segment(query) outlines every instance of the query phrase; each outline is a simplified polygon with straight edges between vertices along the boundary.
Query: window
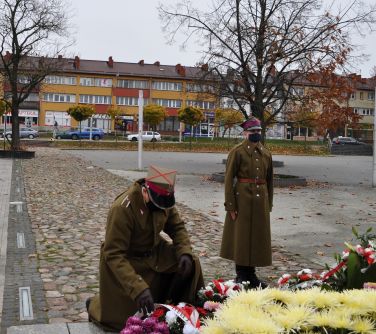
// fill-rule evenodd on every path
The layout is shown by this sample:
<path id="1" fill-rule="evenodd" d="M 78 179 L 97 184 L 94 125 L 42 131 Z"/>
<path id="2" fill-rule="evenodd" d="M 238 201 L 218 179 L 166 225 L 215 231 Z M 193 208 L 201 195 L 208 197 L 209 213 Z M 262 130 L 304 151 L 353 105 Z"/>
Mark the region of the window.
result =
<path id="1" fill-rule="evenodd" d="M 157 81 L 153 81 L 152 84 L 152 89 L 158 90 L 177 91 L 182 91 L 182 83 L 174 82 Z"/>
<path id="2" fill-rule="evenodd" d="M 365 99 L 364 98 L 363 94 L 364 96 L 363 92 L 361 92 L 359 93 L 360 99 L 361 100 Z"/>
<path id="3" fill-rule="evenodd" d="M 358 109 L 356 108 L 354 108 L 354 113 L 357 114 L 358 114 Z"/>
<path id="4" fill-rule="evenodd" d="M 48 84 L 54 84 L 71 85 L 76 85 L 76 77 L 68 76 L 61 76 L 51 75 L 46 77 L 44 81 L 44 82 Z"/>
<path id="5" fill-rule="evenodd" d="M 80 95 L 80 103 L 91 104 L 111 104 L 111 96 L 93 95 Z"/>
<path id="6" fill-rule="evenodd" d="M 202 109 L 208 110 L 209 109 L 214 109 L 215 107 L 215 103 L 210 101 L 201 101 L 187 100 L 186 103 L 187 106 L 191 106 L 198 107 Z"/>
<path id="7" fill-rule="evenodd" d="M 368 109 L 359 109 L 357 113 L 361 115 L 370 116 L 374 115 L 374 109 L 372 108 Z"/>
<path id="8" fill-rule="evenodd" d="M 138 97 L 121 97 L 117 96 L 116 99 L 116 104 L 119 105 L 136 106 L 138 106 Z M 148 99 L 145 99 L 144 97 L 144 105 L 148 104 Z"/>
<path id="9" fill-rule="evenodd" d="M 143 89 L 147 89 L 149 88 L 149 84 L 148 81 L 134 80 L 117 80 L 117 87 L 122 88 L 130 88 Z"/>
<path id="10" fill-rule="evenodd" d="M 204 85 L 191 83 L 187 83 L 186 86 L 186 91 L 189 92 L 208 92 L 213 93 L 214 91 L 214 87 L 210 85 Z"/>
<path id="11" fill-rule="evenodd" d="M 297 96 L 303 96 L 304 94 L 304 88 L 298 87 L 293 87 L 291 88 L 292 94 L 292 95 Z"/>
<path id="12" fill-rule="evenodd" d="M 180 127 L 180 123 L 177 117 L 173 116 L 169 116 L 165 118 L 157 127 L 159 131 L 178 131 Z"/>
<path id="13" fill-rule="evenodd" d="M 356 93 L 354 92 L 352 92 L 350 96 L 350 99 L 354 100 L 356 97 Z"/>
<path id="14" fill-rule="evenodd" d="M 19 75 L 18 78 L 18 83 L 23 84 L 29 84 L 31 82 L 31 78 L 25 75 Z"/>
<path id="15" fill-rule="evenodd" d="M 161 106 L 172 108 L 181 108 L 182 104 L 182 101 L 180 100 L 162 99 L 153 99 L 153 103 L 154 103 Z"/>
<path id="16" fill-rule="evenodd" d="M 76 99 L 76 96 L 72 94 L 68 94 L 50 93 L 45 93 L 43 96 L 43 100 L 47 102 L 56 102 L 65 103 L 63 102 L 70 103 L 75 103 Z"/>
<path id="17" fill-rule="evenodd" d="M 71 118 L 66 112 L 62 111 L 55 112 L 53 111 L 46 111 L 45 118 L 45 125 L 53 126 L 55 122 L 56 121 L 59 127 L 62 126 L 67 126 L 67 127 L 71 126 Z"/>
<path id="18" fill-rule="evenodd" d="M 85 77 L 81 77 L 80 80 L 80 85 L 85 86 L 107 87 L 112 87 L 112 79 L 104 78 L 95 78 Z"/>
<path id="19" fill-rule="evenodd" d="M 374 100 L 375 97 L 374 92 L 368 92 L 368 100 Z"/>

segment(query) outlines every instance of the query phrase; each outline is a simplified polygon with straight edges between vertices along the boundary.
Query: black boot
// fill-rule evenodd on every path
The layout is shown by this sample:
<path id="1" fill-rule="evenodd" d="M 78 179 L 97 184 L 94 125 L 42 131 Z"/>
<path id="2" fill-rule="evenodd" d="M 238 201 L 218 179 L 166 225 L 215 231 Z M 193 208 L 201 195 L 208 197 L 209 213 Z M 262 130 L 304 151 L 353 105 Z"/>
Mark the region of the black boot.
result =
<path id="1" fill-rule="evenodd" d="M 91 304 L 91 298 L 87 298 L 86 302 L 85 302 L 88 315 L 88 321 L 91 322 L 92 322 L 89 312 L 90 302 Z"/>
<path id="2" fill-rule="evenodd" d="M 236 275 L 235 282 L 237 283 L 241 283 L 247 281 L 249 281 L 249 277 L 248 270 L 249 272 L 249 267 L 245 266 L 236 265 Z"/>
<path id="3" fill-rule="evenodd" d="M 264 289 L 268 287 L 268 285 L 264 282 L 259 280 L 255 272 L 255 267 L 248 267 L 248 280 L 250 283 L 250 288 L 259 288 Z"/>

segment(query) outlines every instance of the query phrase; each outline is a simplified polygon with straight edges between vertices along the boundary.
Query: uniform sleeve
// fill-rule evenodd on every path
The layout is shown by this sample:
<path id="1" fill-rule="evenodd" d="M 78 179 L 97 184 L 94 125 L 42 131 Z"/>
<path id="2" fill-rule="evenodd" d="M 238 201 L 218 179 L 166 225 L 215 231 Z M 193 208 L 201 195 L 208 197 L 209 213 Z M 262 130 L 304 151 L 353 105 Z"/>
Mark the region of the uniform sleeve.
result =
<path id="1" fill-rule="evenodd" d="M 272 157 L 270 156 L 269 166 L 268 168 L 266 180 L 267 184 L 268 192 L 269 204 L 269 208 L 270 212 L 272 211 L 273 203 L 273 176 L 274 178 L 273 171 L 273 166 Z"/>
<path id="2" fill-rule="evenodd" d="M 234 190 L 234 179 L 237 175 L 238 169 L 238 165 L 237 150 L 232 150 L 229 154 L 227 159 L 224 185 L 225 187 L 225 201 L 224 205 L 226 211 L 237 211 L 237 205 Z"/>
<path id="3" fill-rule="evenodd" d="M 176 249 L 177 256 L 179 259 L 181 255 L 186 254 L 193 256 L 193 254 L 189 236 L 184 223 L 181 219 L 179 213 L 175 207 L 169 210 L 169 216 L 166 223 L 164 228 L 164 232 L 168 234 L 172 240 L 174 245 Z"/>
<path id="4" fill-rule="evenodd" d="M 111 208 L 108 216 L 106 234 L 103 250 L 104 259 L 126 294 L 128 294 L 133 300 L 144 290 L 149 287 L 140 275 L 137 274 L 127 258 L 126 253 L 129 247 L 134 223 L 134 218 L 131 209 L 124 208 L 120 205 L 116 205 Z"/>

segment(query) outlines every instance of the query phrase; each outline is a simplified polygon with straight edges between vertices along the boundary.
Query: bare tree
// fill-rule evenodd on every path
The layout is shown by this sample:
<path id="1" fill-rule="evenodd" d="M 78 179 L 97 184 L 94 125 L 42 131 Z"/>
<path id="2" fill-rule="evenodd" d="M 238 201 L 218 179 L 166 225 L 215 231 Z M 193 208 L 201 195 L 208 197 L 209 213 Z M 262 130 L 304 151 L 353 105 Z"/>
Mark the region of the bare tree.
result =
<path id="1" fill-rule="evenodd" d="M 202 65 L 208 64 L 207 76 L 211 78 L 216 77 L 220 83 L 219 97 L 231 98 L 247 119 L 251 113 L 262 121 L 263 129 L 275 120 L 282 111 L 289 100 L 298 98 L 293 88 L 302 84 L 309 79 L 309 74 L 318 71 L 344 71 L 349 61 L 353 56 L 356 46 L 351 43 L 351 31 L 374 28 L 376 5 L 366 7 L 360 0 L 343 1 L 339 0 L 326 1 L 309 0 L 213 0 L 211 11 L 201 11 L 193 7 L 190 0 L 186 0 L 173 6 L 159 5 L 159 13 L 163 27 L 170 42 L 174 42 L 180 31 L 186 37 L 182 42 L 183 46 L 192 38 L 196 37 L 203 49 Z"/>
<path id="2" fill-rule="evenodd" d="M 72 43 L 69 36 L 67 13 L 67 4 L 62 0 L 0 0 L 0 70 L 4 77 L 5 90 L 10 92 L 4 98 L 12 113 L 12 150 L 20 150 L 19 129 L 19 120 L 18 113 L 20 105 L 33 91 L 38 91 L 40 85 L 47 75 L 59 69 L 62 65 L 62 60 L 56 57 Z"/>

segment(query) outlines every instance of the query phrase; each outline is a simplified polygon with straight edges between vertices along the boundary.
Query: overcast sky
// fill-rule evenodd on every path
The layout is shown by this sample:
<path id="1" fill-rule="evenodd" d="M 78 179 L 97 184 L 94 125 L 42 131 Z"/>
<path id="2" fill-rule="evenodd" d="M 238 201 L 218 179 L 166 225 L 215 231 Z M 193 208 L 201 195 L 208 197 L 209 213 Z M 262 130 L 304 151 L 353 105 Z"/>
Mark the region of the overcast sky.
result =
<path id="1" fill-rule="evenodd" d="M 192 42 L 186 50 L 181 50 L 179 44 L 167 45 L 161 27 L 156 8 L 160 0 L 72 0 L 71 9 L 74 14 L 71 19 L 76 31 L 75 33 L 76 43 L 74 47 L 70 49 L 71 53 L 85 59 L 105 60 L 111 55 L 115 61 L 132 62 L 137 62 L 142 59 L 147 63 L 152 63 L 158 60 L 164 65 L 174 65 L 178 63 L 189 66 L 194 66 L 200 59 L 200 51 Z M 369 34 L 365 39 L 360 39 L 356 43 L 364 45 L 364 53 L 370 54 L 370 60 L 360 64 L 358 72 L 364 77 L 368 77 L 372 68 L 376 65 L 376 33 Z M 211 0 L 194 0 L 193 3 L 203 3 Z M 173 0 L 163 0 L 164 4 L 178 2 Z M 376 0 L 364 0 L 373 4 Z"/>

